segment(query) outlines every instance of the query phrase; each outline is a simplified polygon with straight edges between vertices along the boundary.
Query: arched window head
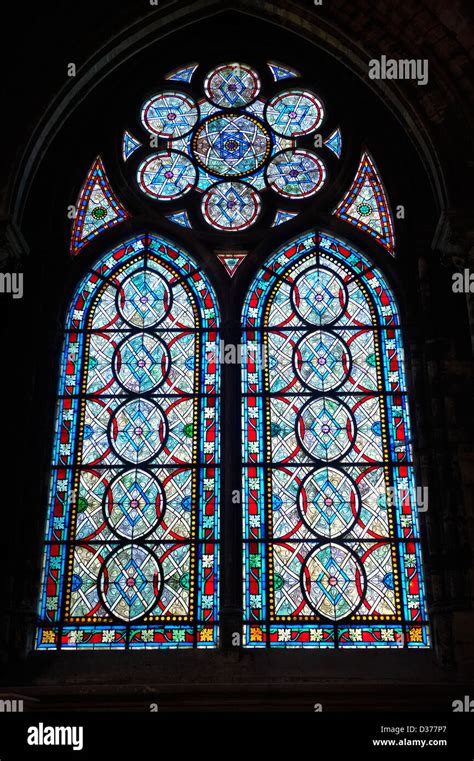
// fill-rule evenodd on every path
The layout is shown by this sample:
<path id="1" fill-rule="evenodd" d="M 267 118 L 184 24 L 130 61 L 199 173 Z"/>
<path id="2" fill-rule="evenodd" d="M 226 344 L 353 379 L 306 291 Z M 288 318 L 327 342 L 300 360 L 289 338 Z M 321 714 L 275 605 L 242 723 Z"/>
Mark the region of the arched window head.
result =
<path id="1" fill-rule="evenodd" d="M 213 647 L 217 645 L 217 564 L 219 529 L 218 492 L 219 439 L 218 430 L 219 369 L 215 362 L 218 342 L 219 313 L 211 286 L 191 258 L 170 242 L 150 234 L 131 239 L 99 260 L 77 288 L 66 319 L 53 450 L 49 511 L 46 536 L 37 649 Z"/>
<path id="2" fill-rule="evenodd" d="M 414 481 L 403 351 L 397 305 L 382 275 L 365 255 L 330 234 L 307 233 L 283 247 L 259 272 L 245 302 L 243 315 L 244 603 L 243 644 L 247 647 L 425 647 L 429 645 L 416 510 L 420 500 Z M 219 643 L 218 597 L 219 491 L 219 319 L 215 296 L 204 274 L 184 251 L 157 235 L 140 235 L 103 256 L 79 286 L 67 317 L 59 389 L 37 644 L 38 649 L 214 647 Z M 125 220 L 134 230 L 149 214 L 154 226 L 189 239 L 191 229 L 221 270 L 221 292 L 226 304 L 226 337 L 242 310 L 230 283 L 251 265 L 250 251 L 257 256 L 264 232 L 279 240 L 281 224 L 297 230 L 300 222 L 331 212 L 337 229 L 395 255 L 395 233 L 388 197 L 373 158 L 362 143 L 354 148 L 341 132 L 339 116 L 293 67 L 274 62 L 255 64 L 228 62 L 188 63 L 161 77 L 114 139 L 121 140 L 121 175 L 110 166 L 113 188 L 100 156 L 93 162 L 74 208 L 70 253 L 116 236 Z M 243 570 L 234 555 L 226 557 L 226 612 L 236 609 L 230 576 Z M 236 398 L 226 401 L 226 463 L 236 437 L 228 423 Z M 226 368 L 227 388 L 233 389 L 241 369 Z M 342 189 L 339 172 L 351 161 L 351 178 Z"/>
<path id="3" fill-rule="evenodd" d="M 316 93 L 298 84 L 298 71 L 272 61 L 257 68 L 241 61 L 220 63 L 208 69 L 196 64 L 183 66 L 167 75 L 160 86 L 143 103 L 137 124 L 122 134 L 122 154 L 129 183 L 141 190 L 146 200 L 161 207 L 166 218 L 174 223 L 208 232 L 234 234 L 251 231 L 260 225 L 282 224 L 296 216 L 327 183 L 327 168 L 323 153 L 340 156 L 342 139 L 339 127 L 331 133 L 325 123 L 322 136 L 315 134 L 327 119 L 322 101 Z M 221 260 L 231 277 L 236 272 Z M 323 136 L 326 141 L 327 149 L 323 148 Z"/>
<path id="4" fill-rule="evenodd" d="M 243 313 L 243 341 L 246 359 L 243 369 L 244 553 L 244 642 L 247 647 L 425 647 L 429 645 L 424 598 L 403 348 L 397 304 L 382 274 L 357 249 L 327 234 L 311 233 L 294 240 L 278 251 L 257 275 L 246 300 Z"/>
<path id="5" fill-rule="evenodd" d="M 255 66 L 242 61 L 217 63 L 209 68 L 197 63 L 183 65 L 156 82 L 156 90 L 148 93 L 121 136 L 124 181 L 120 199 L 107 178 L 105 168 L 100 157 L 95 160 L 77 199 L 70 253 L 77 254 L 89 243 L 127 219 L 133 220 L 137 213 L 152 214 L 155 220 L 194 230 L 200 236 L 209 236 L 216 256 L 229 276 L 233 278 L 261 232 L 296 220 L 304 213 L 331 212 L 349 226 L 357 228 L 393 255 L 395 251 L 394 227 L 388 197 L 372 156 L 364 146 L 360 144 L 360 163 L 351 184 L 329 202 L 341 169 L 353 157 L 338 125 L 339 117 L 330 105 L 325 104 L 317 88 L 306 86 L 296 69 L 272 61 Z"/>

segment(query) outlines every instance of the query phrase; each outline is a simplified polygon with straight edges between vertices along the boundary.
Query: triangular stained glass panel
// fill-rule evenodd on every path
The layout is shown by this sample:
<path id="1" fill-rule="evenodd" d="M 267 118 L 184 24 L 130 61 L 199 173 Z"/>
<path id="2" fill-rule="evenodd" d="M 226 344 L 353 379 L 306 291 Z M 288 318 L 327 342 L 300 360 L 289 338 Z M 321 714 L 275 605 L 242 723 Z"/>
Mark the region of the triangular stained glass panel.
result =
<path id="1" fill-rule="evenodd" d="M 324 141 L 324 145 L 330 150 L 340 159 L 342 147 L 342 138 L 341 133 L 339 128 L 336 128 L 332 134 Z"/>
<path id="2" fill-rule="evenodd" d="M 124 221 L 129 215 L 112 191 L 101 160 L 99 156 L 95 161 L 90 170 L 85 183 L 81 191 L 76 205 L 77 211 L 72 233 L 70 251 L 72 255 L 76 255 L 87 243 L 106 230 Z"/>
<path id="3" fill-rule="evenodd" d="M 133 153 L 136 150 L 141 146 L 141 143 L 137 140 L 127 131 L 125 131 L 123 136 L 122 145 L 122 156 L 124 161 L 127 161 L 128 159 Z"/>
<path id="4" fill-rule="evenodd" d="M 268 62 L 268 65 L 272 74 L 274 80 L 278 81 L 290 78 L 298 77 L 299 73 L 295 70 L 289 67 L 283 66 L 277 63 L 273 62 Z"/>
<path id="5" fill-rule="evenodd" d="M 186 211 L 182 211 L 171 214 L 165 215 L 166 219 L 179 225 L 186 228 L 192 228 L 191 221 L 190 223 L 189 217 Z"/>
<path id="6" fill-rule="evenodd" d="M 273 227 L 277 226 L 291 220 L 298 215 L 298 212 L 289 212 L 281 210 L 277 210 L 272 226 Z"/>
<path id="7" fill-rule="evenodd" d="M 174 70 L 168 74 L 165 78 L 166 80 L 180 81 L 188 83 L 190 82 L 196 69 L 197 69 L 198 65 L 197 63 L 194 63 Z"/>
<path id="8" fill-rule="evenodd" d="M 245 258 L 247 254 L 218 254 L 217 257 L 222 264 L 225 268 L 231 278 L 233 277 L 238 268 Z"/>
<path id="9" fill-rule="evenodd" d="M 374 163 L 367 151 L 362 157 L 355 179 L 349 191 L 333 213 L 337 216 L 371 235 L 388 250 L 390 254 L 394 255 L 394 243 L 393 223 L 386 195 L 381 180 Z"/>

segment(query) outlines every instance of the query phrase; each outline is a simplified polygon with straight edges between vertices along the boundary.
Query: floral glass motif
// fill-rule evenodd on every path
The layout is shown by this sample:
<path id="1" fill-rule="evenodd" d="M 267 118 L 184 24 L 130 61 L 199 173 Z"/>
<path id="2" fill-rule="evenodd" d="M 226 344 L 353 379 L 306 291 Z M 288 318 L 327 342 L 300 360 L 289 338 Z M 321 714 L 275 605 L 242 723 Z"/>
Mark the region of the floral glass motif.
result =
<path id="1" fill-rule="evenodd" d="M 215 295 L 205 275 L 185 252 L 161 237 L 146 235 L 131 239 L 99 260 L 77 288 L 67 316 L 61 364 L 39 616 L 36 645 L 37 649 L 115 649 L 216 647 L 218 640 L 219 365 L 215 363 L 219 342 L 219 318 Z"/>
<path id="2" fill-rule="evenodd" d="M 244 494 L 244 645 L 248 647 L 365 647 L 416 648 L 429 646 L 417 513 L 403 347 L 397 305 L 382 275 L 362 253 L 326 233 L 309 233 L 286 244 L 268 261 L 250 288 L 243 311 L 243 354 L 249 359 L 242 365 Z"/>
<path id="3" fill-rule="evenodd" d="M 263 204 L 262 194 L 269 189 L 289 200 L 306 198 L 318 192 L 324 185 L 327 174 L 324 162 L 311 150 L 298 148 L 298 141 L 316 131 L 324 121 L 324 106 L 315 93 L 299 88 L 285 89 L 267 101 L 261 97 L 261 78 L 253 68 L 243 63 L 232 63 L 214 67 L 203 80 L 206 99 L 197 100 L 178 90 L 159 92 L 145 103 L 141 112 L 143 127 L 163 141 L 162 150 L 146 158 L 137 171 L 137 181 L 140 189 L 154 200 L 171 201 L 194 190 L 204 194 L 200 206 L 204 220 L 214 229 L 239 232 L 255 224 Z M 277 81 L 297 75 L 278 67 L 271 70 Z"/>

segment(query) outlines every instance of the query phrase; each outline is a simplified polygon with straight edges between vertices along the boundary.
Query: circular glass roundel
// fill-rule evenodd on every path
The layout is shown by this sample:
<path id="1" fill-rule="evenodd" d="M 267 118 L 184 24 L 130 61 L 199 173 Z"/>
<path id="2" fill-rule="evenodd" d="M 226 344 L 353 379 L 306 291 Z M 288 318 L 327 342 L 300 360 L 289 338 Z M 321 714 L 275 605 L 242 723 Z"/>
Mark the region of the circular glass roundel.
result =
<path id="1" fill-rule="evenodd" d="M 151 474 L 139 469 L 133 469 L 119 475 L 107 488 L 104 494 L 104 509 L 105 517 L 109 525 L 116 534 L 131 541 L 145 536 L 154 530 L 161 520 L 164 508 L 165 497 L 161 483 Z"/>
<path id="2" fill-rule="evenodd" d="M 327 331 L 317 330 L 303 337 L 298 343 L 294 351 L 294 365 L 296 374 L 304 385 L 314 390 L 323 392 L 338 388 L 348 377 L 350 370 L 351 357 L 346 343 L 336 335 Z"/>
<path id="3" fill-rule="evenodd" d="M 324 467 L 311 472 L 304 480 L 299 490 L 297 504 L 299 512 L 304 523 L 313 534 L 329 539 L 335 539 L 347 533 L 354 525 L 358 517 L 360 509 L 360 499 L 358 490 L 353 480 L 343 472 L 330 467 Z"/>
<path id="4" fill-rule="evenodd" d="M 272 145 L 270 136 L 267 130 L 261 122 L 250 116 L 242 114 L 220 113 L 209 118 L 196 130 L 192 142 L 192 151 L 198 163 L 207 171 L 215 175 L 223 177 L 243 177 L 257 171 L 265 162 L 270 154 Z"/>
<path id="5" fill-rule="evenodd" d="M 254 100 L 260 92 L 261 84 L 257 73 L 247 65 L 240 63 L 232 63 L 219 66 L 210 71 L 204 82 L 204 88 L 206 96 L 212 103 L 223 108 L 234 108 L 243 106 Z"/>
<path id="6" fill-rule="evenodd" d="M 220 230 L 239 231 L 246 229 L 256 221 L 261 209 L 261 201 L 258 192 L 251 186 L 245 183 L 237 182 L 223 182 L 213 185 L 204 195 L 202 201 L 202 213 L 207 222 L 213 227 Z"/>
<path id="7" fill-rule="evenodd" d="M 332 271 L 319 267 L 313 267 L 298 276 L 293 284 L 291 292 L 291 303 L 298 316 L 306 322 L 318 326 L 330 325 L 339 319 L 344 312 L 347 304 L 347 290 L 341 278 Z"/>
<path id="8" fill-rule="evenodd" d="M 121 459 L 137 464 L 148 460 L 155 456 L 163 447 L 167 438 L 168 428 L 166 416 L 162 409 L 152 401 L 141 398 L 124 403 L 112 416 L 109 425 L 109 438 L 112 449 Z"/>
<path id="9" fill-rule="evenodd" d="M 141 328 L 149 328 L 163 321 L 170 312 L 172 301 L 172 295 L 169 287 L 163 277 L 152 270 L 147 269 L 132 274 L 123 281 L 117 293 L 117 309 L 122 318 L 130 325 Z"/>
<path id="10" fill-rule="evenodd" d="M 326 397 L 311 400 L 305 404 L 297 416 L 296 428 L 301 445 L 308 455 L 313 458 L 328 462 L 336 460 L 344 456 L 352 448 L 356 432 L 356 422 L 350 409 L 343 403 L 337 400 Z"/>
<path id="11" fill-rule="evenodd" d="M 174 92 L 165 92 L 153 97 L 144 104 L 141 115 L 143 125 L 150 132 L 156 134 L 165 139 L 170 139 L 183 136 L 190 132 L 198 120 L 199 116 L 199 109 L 194 100 L 184 93 Z"/>
<path id="12" fill-rule="evenodd" d="M 369 203 L 365 202 L 363 202 L 358 206 L 358 210 L 361 216 L 367 216 L 369 215 L 373 212 L 373 208 L 372 207 Z"/>
<path id="13" fill-rule="evenodd" d="M 266 119 L 274 131 L 285 137 L 294 138 L 314 132 L 323 123 L 324 111 L 321 101 L 312 93 L 299 89 L 292 89 L 278 94 L 269 101 L 266 110 Z"/>
<path id="14" fill-rule="evenodd" d="M 149 156 L 139 167 L 137 173 L 137 181 L 141 190 L 150 197 L 160 200 L 172 200 L 184 195 L 194 187 L 196 180 L 196 170 L 191 160 L 183 154 L 173 151 L 166 151 Z"/>
<path id="15" fill-rule="evenodd" d="M 130 543 L 123 546 L 106 558 L 99 575 L 99 589 L 104 605 L 110 614 L 123 621 L 131 621 L 139 618 L 151 610 L 159 600 L 163 584 L 163 574 L 158 560 L 152 552 L 142 546 Z"/>
<path id="16" fill-rule="evenodd" d="M 311 196 L 321 189 L 325 181 L 326 175 L 326 169 L 324 163 L 314 154 L 304 150 L 290 150 L 279 152 L 269 163 L 266 170 L 268 184 L 276 192 L 288 198 L 301 198 Z"/>
<path id="17" fill-rule="evenodd" d="M 310 552 L 304 561 L 301 571 L 301 583 L 304 595 L 308 603 L 313 610 L 324 617 L 333 621 L 340 620 L 354 613 L 360 606 L 365 595 L 366 579 L 362 563 L 353 551 L 344 546 L 331 542 L 319 546 Z"/>
<path id="18" fill-rule="evenodd" d="M 150 391 L 163 383 L 168 374 L 170 366 L 170 356 L 165 343 L 159 338 L 146 333 L 142 333 L 127 339 L 118 346 L 114 356 L 113 363 L 115 374 L 121 386 L 134 393 L 141 394 Z"/>

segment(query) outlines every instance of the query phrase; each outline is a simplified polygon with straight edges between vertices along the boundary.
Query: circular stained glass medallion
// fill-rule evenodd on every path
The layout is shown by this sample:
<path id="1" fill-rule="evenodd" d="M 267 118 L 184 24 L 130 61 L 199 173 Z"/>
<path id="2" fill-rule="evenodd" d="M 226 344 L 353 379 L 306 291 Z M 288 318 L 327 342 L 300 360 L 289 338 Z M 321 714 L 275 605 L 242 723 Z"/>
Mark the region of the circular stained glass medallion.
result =
<path id="1" fill-rule="evenodd" d="M 108 211 L 105 207 L 99 206 L 98 206 L 94 208 L 93 209 L 91 213 L 92 217 L 97 220 L 104 220 L 107 215 Z"/>
<path id="2" fill-rule="evenodd" d="M 244 177 L 260 169 L 270 154 L 272 145 L 270 136 L 267 130 L 259 120 L 245 114 L 221 113 L 211 117 L 198 127 L 192 139 L 192 152 L 198 163 L 207 171 L 215 175 L 223 177 Z"/>
<path id="3" fill-rule="evenodd" d="M 163 277 L 152 270 L 147 269 L 132 274 L 124 280 L 117 292 L 117 308 L 122 318 L 133 327 L 149 328 L 163 321 L 170 312 L 172 301 L 172 295 L 169 287 Z"/>
<path id="4" fill-rule="evenodd" d="M 278 94 L 269 101 L 266 110 L 266 119 L 273 130 L 284 137 L 293 138 L 312 133 L 321 125 L 324 115 L 324 110 L 321 101 L 312 93 L 299 89 L 292 89 Z"/>
<path id="5" fill-rule="evenodd" d="M 114 355 L 113 364 L 115 373 L 120 384 L 126 389 L 138 394 L 145 393 L 154 389 L 163 383 L 168 374 L 170 366 L 170 357 L 166 344 L 158 337 L 145 333 L 141 333 L 125 340 L 118 347 Z"/>
<path id="6" fill-rule="evenodd" d="M 350 353 L 346 343 L 336 335 L 327 331 L 318 330 L 305 335 L 298 343 L 294 351 L 294 366 L 296 374 L 304 385 L 314 390 L 322 392 L 335 389 L 342 385 L 349 375 L 351 359 Z"/>
<path id="7" fill-rule="evenodd" d="M 314 154 L 304 150 L 286 150 L 277 154 L 269 163 L 266 170 L 267 181 L 270 187 L 279 194 L 289 198 L 301 198 L 311 196 L 321 189 L 325 181 L 326 175 L 326 169 L 324 163 Z"/>
<path id="8" fill-rule="evenodd" d="M 194 100 L 184 93 L 174 92 L 163 92 L 153 97 L 144 104 L 141 114 L 142 122 L 148 131 L 165 139 L 177 138 L 188 134 L 199 119 L 199 109 Z"/>
<path id="9" fill-rule="evenodd" d="M 332 467 L 324 467 L 311 472 L 303 481 L 299 490 L 297 504 L 298 510 L 304 523 L 313 534 L 328 539 L 335 539 L 347 533 L 354 525 L 358 517 L 360 509 L 360 496 L 355 483 L 348 475 Z"/>
<path id="10" fill-rule="evenodd" d="M 304 561 L 301 571 L 301 583 L 304 595 L 309 605 L 314 611 L 328 619 L 335 621 L 343 619 L 356 611 L 365 597 L 366 579 L 362 563 L 354 552 L 342 545 L 330 542 L 319 546 L 310 552 Z"/>
<path id="11" fill-rule="evenodd" d="M 106 609 L 114 616 L 124 621 L 136 620 L 148 612 L 155 606 L 159 599 L 163 585 L 163 574 L 158 560 L 150 550 L 139 545 L 130 543 L 120 548 L 107 557 L 101 569 L 99 577 L 99 590 Z"/>
<path id="12" fill-rule="evenodd" d="M 104 494 L 104 514 L 109 525 L 116 534 L 130 541 L 144 537 L 154 530 L 159 523 L 163 513 L 165 498 L 163 488 L 159 480 L 152 474 L 139 469 L 133 469 L 120 474 L 107 488 Z"/>
<path id="13" fill-rule="evenodd" d="M 147 195 L 158 200 L 172 200 L 182 196 L 194 187 L 196 180 L 196 170 L 191 160 L 181 153 L 173 151 L 166 151 L 149 156 L 138 168 L 137 179 L 140 189 Z"/>
<path id="14" fill-rule="evenodd" d="M 239 231 L 246 229 L 256 221 L 261 209 L 261 201 L 258 192 L 248 184 L 240 182 L 222 182 L 214 185 L 204 194 L 202 201 L 202 212 L 207 222 L 213 227 L 220 230 Z"/>
<path id="15" fill-rule="evenodd" d="M 139 398 L 125 403 L 115 411 L 111 417 L 108 434 L 111 446 L 114 451 L 121 459 L 137 464 L 148 460 L 155 456 L 163 447 L 167 438 L 168 428 L 166 416 L 161 407 L 147 399 Z"/>
<path id="16" fill-rule="evenodd" d="M 258 74 L 250 67 L 241 63 L 231 63 L 219 66 L 211 70 L 205 79 L 204 86 L 206 97 L 217 106 L 224 108 L 235 108 L 244 106 L 254 100 L 260 92 L 261 84 Z"/>
<path id="17" fill-rule="evenodd" d="M 301 446 L 310 457 L 327 462 L 336 460 L 347 454 L 352 447 L 356 436 L 356 424 L 353 414 L 347 405 L 335 399 L 327 397 L 321 397 L 310 401 L 303 406 L 297 417 L 296 428 Z"/>
<path id="18" fill-rule="evenodd" d="M 296 312 L 301 319 L 313 325 L 319 326 L 332 324 L 339 319 L 345 310 L 348 298 L 346 286 L 340 277 L 330 270 L 320 267 L 312 267 L 296 278 L 291 291 L 291 302 Z"/>

